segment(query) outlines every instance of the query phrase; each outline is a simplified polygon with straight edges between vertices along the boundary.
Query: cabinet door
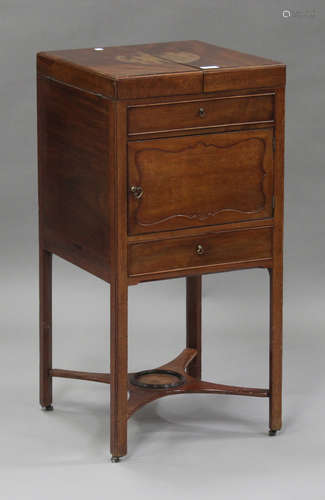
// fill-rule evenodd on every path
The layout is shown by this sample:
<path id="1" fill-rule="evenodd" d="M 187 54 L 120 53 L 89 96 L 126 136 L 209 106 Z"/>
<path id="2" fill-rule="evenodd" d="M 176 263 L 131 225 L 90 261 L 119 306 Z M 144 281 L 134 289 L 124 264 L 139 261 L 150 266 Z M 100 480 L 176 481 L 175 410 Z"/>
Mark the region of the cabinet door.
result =
<path id="1" fill-rule="evenodd" d="M 148 233 L 180 228 L 211 225 L 267 218 L 272 217 L 273 179 L 273 150 L 272 145 L 273 129 L 254 130 L 178 137 L 130 142 L 128 146 L 128 183 L 129 187 L 128 208 L 128 226 L 130 234 Z"/>

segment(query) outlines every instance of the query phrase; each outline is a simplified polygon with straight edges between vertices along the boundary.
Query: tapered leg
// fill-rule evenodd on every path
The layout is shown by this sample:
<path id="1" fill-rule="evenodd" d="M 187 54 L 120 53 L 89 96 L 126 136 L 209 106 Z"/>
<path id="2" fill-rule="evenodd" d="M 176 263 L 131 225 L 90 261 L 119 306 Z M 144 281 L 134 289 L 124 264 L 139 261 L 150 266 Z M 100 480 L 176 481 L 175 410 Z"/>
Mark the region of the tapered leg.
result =
<path id="1" fill-rule="evenodd" d="M 48 410 L 52 410 L 52 378 L 49 374 L 49 371 L 52 367 L 52 255 L 41 248 L 39 254 L 39 274 L 40 326 L 40 403 L 43 409 Z"/>
<path id="2" fill-rule="evenodd" d="M 127 409 L 128 387 L 128 379 L 127 328 L 128 286 L 126 280 L 121 280 L 117 279 L 111 283 L 111 340 L 110 344 L 111 360 L 110 408 L 110 445 L 113 462 L 117 462 L 120 457 L 126 455 L 127 451 Z"/>
<path id="3" fill-rule="evenodd" d="M 282 265 L 269 270 L 270 278 L 270 366 L 270 391 L 269 414 L 269 421 L 270 435 L 274 435 L 276 431 L 281 429 L 282 421 L 282 314 L 283 288 Z"/>
<path id="4" fill-rule="evenodd" d="M 189 348 L 193 348 L 197 350 L 197 355 L 187 368 L 187 372 L 189 375 L 199 379 L 201 378 L 201 348 L 202 344 L 201 337 L 201 314 L 202 292 L 202 277 L 200 276 L 186 277 L 186 329 L 187 333 L 186 346 Z"/>

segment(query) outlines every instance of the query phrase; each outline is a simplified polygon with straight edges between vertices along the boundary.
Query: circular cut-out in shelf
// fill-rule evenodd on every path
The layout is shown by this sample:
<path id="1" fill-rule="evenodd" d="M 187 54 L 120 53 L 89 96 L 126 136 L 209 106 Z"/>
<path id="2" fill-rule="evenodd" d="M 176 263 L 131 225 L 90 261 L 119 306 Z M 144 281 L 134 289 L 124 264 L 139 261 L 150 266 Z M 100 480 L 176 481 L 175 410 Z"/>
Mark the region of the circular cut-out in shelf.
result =
<path id="1" fill-rule="evenodd" d="M 134 385 L 138 387 L 150 389 L 165 389 L 174 388 L 183 385 L 185 381 L 185 376 L 173 370 L 161 369 L 154 369 L 150 370 L 146 370 L 133 374 L 130 381 Z"/>

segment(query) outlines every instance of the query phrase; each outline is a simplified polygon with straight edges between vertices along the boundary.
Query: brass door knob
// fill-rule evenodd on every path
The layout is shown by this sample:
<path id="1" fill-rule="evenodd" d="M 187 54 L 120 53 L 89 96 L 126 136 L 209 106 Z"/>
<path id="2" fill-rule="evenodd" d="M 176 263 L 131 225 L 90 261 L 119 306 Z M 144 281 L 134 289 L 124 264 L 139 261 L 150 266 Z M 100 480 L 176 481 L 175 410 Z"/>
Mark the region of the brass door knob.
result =
<path id="1" fill-rule="evenodd" d="M 130 190 L 132 194 L 133 194 L 136 199 L 140 199 L 143 195 L 143 188 L 140 186 L 131 186 Z"/>
<path id="2" fill-rule="evenodd" d="M 198 244 L 196 248 L 196 254 L 201 255 L 203 255 L 205 252 L 203 246 L 200 244 Z"/>
<path id="3" fill-rule="evenodd" d="M 205 116 L 206 113 L 204 108 L 200 107 L 202 108 L 199 108 L 199 115 L 201 118 Z"/>

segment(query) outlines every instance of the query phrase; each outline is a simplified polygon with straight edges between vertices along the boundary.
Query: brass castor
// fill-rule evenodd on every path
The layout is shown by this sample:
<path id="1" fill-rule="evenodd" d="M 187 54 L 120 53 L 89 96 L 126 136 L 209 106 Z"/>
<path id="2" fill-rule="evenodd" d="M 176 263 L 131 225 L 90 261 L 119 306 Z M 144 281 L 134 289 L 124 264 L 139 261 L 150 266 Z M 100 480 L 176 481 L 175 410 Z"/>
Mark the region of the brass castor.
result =
<path id="1" fill-rule="evenodd" d="M 40 408 L 44 411 L 53 411 L 54 409 L 52 405 L 46 405 L 48 406 L 43 406 Z"/>
<path id="2" fill-rule="evenodd" d="M 120 462 L 120 457 L 116 456 L 112 456 L 111 458 L 111 462 L 113 463 L 117 463 Z"/>
<path id="3" fill-rule="evenodd" d="M 274 430 L 270 429 L 269 432 L 269 436 L 276 436 L 277 432 L 277 430 Z"/>

